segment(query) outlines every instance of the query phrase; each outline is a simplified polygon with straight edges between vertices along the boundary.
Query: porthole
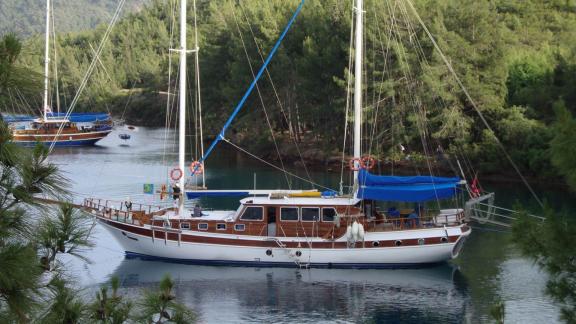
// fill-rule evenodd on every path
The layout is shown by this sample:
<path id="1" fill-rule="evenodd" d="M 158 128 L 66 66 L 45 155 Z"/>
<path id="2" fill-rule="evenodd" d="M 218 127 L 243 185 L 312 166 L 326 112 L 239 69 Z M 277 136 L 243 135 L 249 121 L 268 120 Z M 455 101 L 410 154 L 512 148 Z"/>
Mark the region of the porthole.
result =
<path id="1" fill-rule="evenodd" d="M 271 256 L 272 254 L 272 250 L 268 249 L 267 251 L 266 249 L 266 254 L 267 256 Z"/>
<path id="2" fill-rule="evenodd" d="M 296 251 L 296 253 L 295 253 L 297 257 L 300 257 L 302 255 L 301 251 Z"/>
<path id="3" fill-rule="evenodd" d="M 424 245 L 425 244 L 425 240 L 423 238 L 419 238 L 421 239 L 418 239 L 418 244 L 420 245 Z"/>
<path id="4" fill-rule="evenodd" d="M 379 241 L 376 241 L 372 242 L 372 244 L 375 248 L 376 247 L 380 246 L 380 242 Z"/>
<path id="5" fill-rule="evenodd" d="M 448 242 L 448 238 L 446 237 L 441 237 L 440 240 L 443 244 L 444 243 Z"/>
<path id="6" fill-rule="evenodd" d="M 402 245 L 402 241 L 400 240 L 396 240 L 395 242 L 395 246 L 401 246 Z"/>

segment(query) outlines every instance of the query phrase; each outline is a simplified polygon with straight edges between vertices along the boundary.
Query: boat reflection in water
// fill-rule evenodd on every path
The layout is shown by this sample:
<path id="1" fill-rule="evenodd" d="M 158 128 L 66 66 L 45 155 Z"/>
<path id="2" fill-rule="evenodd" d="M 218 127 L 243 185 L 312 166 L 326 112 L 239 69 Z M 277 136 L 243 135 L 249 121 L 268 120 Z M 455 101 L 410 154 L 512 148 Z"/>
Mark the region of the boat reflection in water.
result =
<path id="1" fill-rule="evenodd" d="M 216 267 L 168 263 L 131 258 L 123 260 L 113 274 L 121 279 L 123 290 L 129 295 L 136 295 L 144 288 L 154 288 L 166 273 L 174 279 L 177 298 L 198 312 L 203 322 L 319 322 L 323 321 L 386 322 L 439 322 L 443 323 L 462 322 L 468 301 L 466 282 L 457 268 L 447 264 L 431 268 L 386 270 L 318 269 L 303 270 L 282 268 Z"/>

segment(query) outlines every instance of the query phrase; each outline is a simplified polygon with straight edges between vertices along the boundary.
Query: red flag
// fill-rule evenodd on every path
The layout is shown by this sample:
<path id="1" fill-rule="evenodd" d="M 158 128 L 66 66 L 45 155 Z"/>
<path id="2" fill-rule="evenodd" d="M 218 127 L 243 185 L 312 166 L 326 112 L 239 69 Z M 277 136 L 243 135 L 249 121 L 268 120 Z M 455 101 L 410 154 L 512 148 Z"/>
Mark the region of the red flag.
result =
<path id="1" fill-rule="evenodd" d="M 478 187 L 478 180 L 477 175 L 476 175 L 473 180 L 470 187 L 471 189 L 471 193 L 473 197 L 479 197 L 481 193 Z"/>

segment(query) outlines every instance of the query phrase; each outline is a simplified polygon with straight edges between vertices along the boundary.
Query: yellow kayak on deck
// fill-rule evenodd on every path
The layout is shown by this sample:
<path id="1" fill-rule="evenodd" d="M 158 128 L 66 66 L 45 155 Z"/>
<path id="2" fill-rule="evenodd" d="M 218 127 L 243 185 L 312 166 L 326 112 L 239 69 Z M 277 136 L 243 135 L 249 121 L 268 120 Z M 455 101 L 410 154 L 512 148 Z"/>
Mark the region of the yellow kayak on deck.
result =
<path id="1" fill-rule="evenodd" d="M 292 193 L 287 196 L 290 197 L 295 198 L 299 197 L 304 198 L 304 197 L 313 198 L 321 197 L 321 192 L 315 190 L 313 191 L 308 191 L 300 193 Z"/>

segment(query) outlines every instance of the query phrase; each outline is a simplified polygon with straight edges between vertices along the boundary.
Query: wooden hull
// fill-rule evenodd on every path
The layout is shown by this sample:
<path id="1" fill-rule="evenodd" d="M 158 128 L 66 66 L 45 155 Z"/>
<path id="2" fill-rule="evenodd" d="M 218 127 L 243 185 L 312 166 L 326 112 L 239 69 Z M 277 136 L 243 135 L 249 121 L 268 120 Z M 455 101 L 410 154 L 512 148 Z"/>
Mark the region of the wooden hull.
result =
<path id="1" fill-rule="evenodd" d="M 185 230 L 180 231 L 168 230 L 156 227 L 133 225 L 104 218 L 98 217 L 99 221 L 115 238 L 122 246 L 129 256 L 196 264 L 297 267 L 298 266 L 344 268 L 389 268 L 418 267 L 445 262 L 457 256 L 464 241 L 470 233 L 470 228 L 465 225 L 437 228 L 383 232 L 367 232 L 363 242 L 356 243 L 356 247 L 349 247 L 345 238 L 330 241 L 319 238 L 307 240 L 303 238 L 289 237 L 241 236 Z M 395 246 L 394 242 L 399 240 L 403 242 L 402 246 Z M 383 242 L 376 246 L 372 242 Z M 280 246 L 279 241 L 285 246 Z"/>
<path id="2" fill-rule="evenodd" d="M 86 146 L 93 145 L 100 140 L 107 136 L 112 131 L 110 128 L 109 130 L 89 132 L 79 132 L 63 133 L 59 135 L 51 134 L 13 134 L 13 142 L 23 146 L 33 146 L 39 143 L 49 146 L 55 141 L 55 146 Z"/>

